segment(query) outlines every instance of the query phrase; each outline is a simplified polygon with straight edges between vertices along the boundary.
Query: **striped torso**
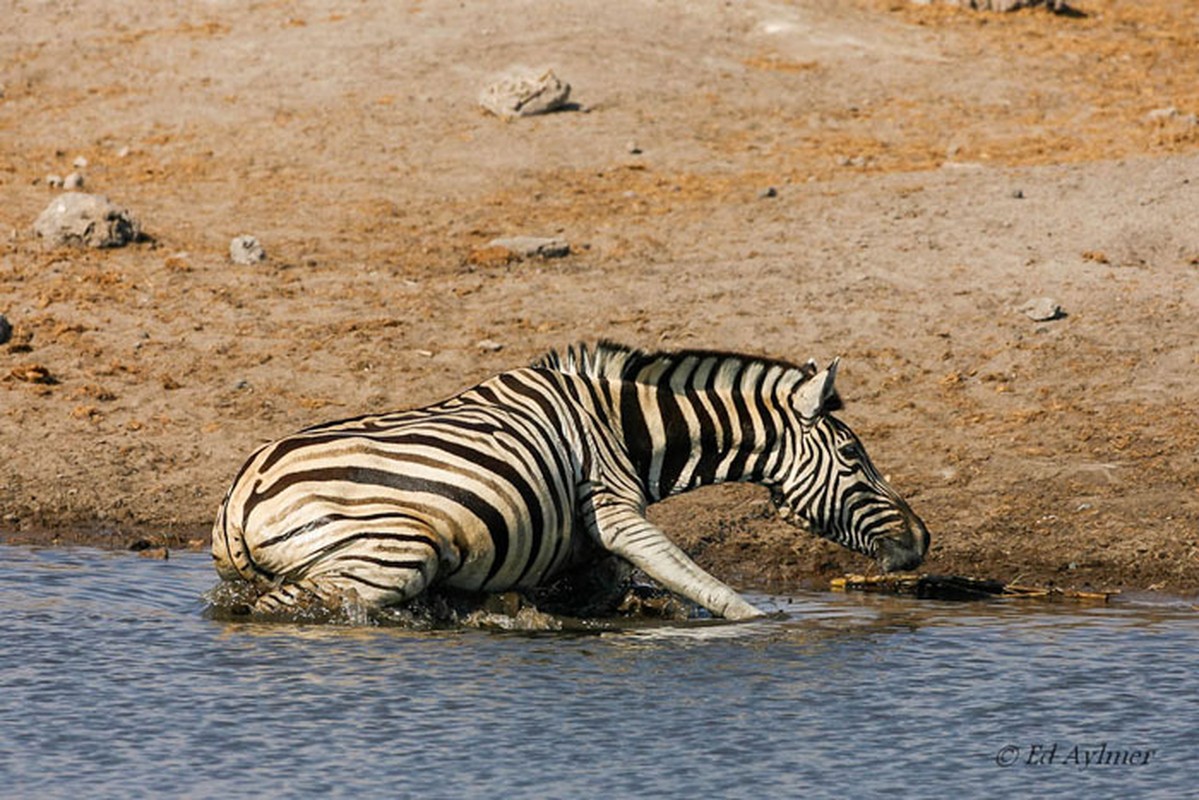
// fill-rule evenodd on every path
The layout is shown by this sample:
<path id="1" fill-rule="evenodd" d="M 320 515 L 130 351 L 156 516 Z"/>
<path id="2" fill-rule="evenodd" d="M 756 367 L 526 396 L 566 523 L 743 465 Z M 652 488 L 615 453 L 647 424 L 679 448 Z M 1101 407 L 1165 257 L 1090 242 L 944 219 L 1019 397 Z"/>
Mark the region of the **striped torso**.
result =
<path id="1" fill-rule="evenodd" d="M 335 545 L 339 535 L 359 535 L 365 527 L 375 536 L 423 531 L 440 553 L 439 582 L 461 589 L 493 591 L 537 585 L 587 551 L 575 513 L 577 494 L 593 467 L 590 439 L 596 434 L 590 410 L 578 404 L 577 379 L 541 370 L 524 369 L 502 374 L 450 400 L 417 410 L 357 418 L 314 427 L 263 447 L 248 462 L 231 490 L 224 512 L 226 526 L 241 532 L 251 553 L 252 572 L 269 579 L 289 573 Z"/>

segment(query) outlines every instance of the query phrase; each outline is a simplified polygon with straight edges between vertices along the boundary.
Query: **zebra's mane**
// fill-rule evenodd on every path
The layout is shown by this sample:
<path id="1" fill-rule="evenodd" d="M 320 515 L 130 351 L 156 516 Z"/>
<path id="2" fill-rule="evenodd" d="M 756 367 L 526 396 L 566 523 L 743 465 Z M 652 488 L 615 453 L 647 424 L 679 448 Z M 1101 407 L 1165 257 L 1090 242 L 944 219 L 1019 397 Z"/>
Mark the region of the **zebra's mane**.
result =
<path id="1" fill-rule="evenodd" d="M 669 373 L 672 367 L 687 359 L 717 359 L 720 363 L 714 373 L 731 385 L 741 373 L 750 370 L 759 372 L 771 369 L 799 372 L 802 377 L 800 383 L 812 378 L 819 370 L 813 361 L 798 365 L 781 360 L 721 351 L 694 349 L 675 351 L 645 351 L 607 340 L 601 340 L 591 349 L 585 343 L 568 347 L 565 352 L 553 351 L 547 353 L 532 364 L 533 368 L 541 368 L 581 376 L 651 383 L 653 377 Z"/>

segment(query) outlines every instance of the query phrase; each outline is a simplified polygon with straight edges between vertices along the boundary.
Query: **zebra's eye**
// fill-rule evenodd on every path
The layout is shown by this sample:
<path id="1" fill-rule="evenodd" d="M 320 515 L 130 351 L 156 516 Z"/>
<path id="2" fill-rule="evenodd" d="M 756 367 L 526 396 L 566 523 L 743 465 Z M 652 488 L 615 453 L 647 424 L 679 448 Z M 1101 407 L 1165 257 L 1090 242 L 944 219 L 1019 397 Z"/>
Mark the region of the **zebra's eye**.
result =
<path id="1" fill-rule="evenodd" d="M 841 446 L 838 451 L 843 458 L 847 460 L 859 460 L 862 456 L 862 452 L 857 443 L 850 442 Z"/>

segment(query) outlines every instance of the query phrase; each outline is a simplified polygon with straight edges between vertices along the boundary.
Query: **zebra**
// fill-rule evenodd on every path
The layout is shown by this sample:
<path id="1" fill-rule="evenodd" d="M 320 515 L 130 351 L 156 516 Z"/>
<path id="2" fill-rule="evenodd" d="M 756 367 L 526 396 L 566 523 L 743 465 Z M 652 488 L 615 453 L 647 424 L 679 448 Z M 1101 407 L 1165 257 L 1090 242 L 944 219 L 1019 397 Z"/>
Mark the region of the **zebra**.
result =
<path id="1" fill-rule="evenodd" d="M 883 571 L 910 570 L 922 561 L 931 540 L 925 525 L 875 468 L 854 431 L 830 413 L 842 407 L 834 385 L 839 358 L 827 367 L 714 351 L 649 352 L 606 341 L 548 353 L 530 366 L 503 372 L 449 399 L 424 407 L 318 424 L 258 448 L 241 467 L 222 502 L 213 528 L 212 553 L 217 571 L 224 579 L 250 581 L 258 592 L 251 611 L 271 614 L 319 604 L 333 609 L 350 599 L 372 610 L 405 602 L 434 586 L 492 593 L 546 586 L 557 577 L 614 554 L 662 586 L 727 620 L 749 619 L 763 613 L 699 566 L 646 517 L 647 506 L 672 495 L 731 480 L 765 485 L 779 514 L 799 527 L 876 559 Z"/>

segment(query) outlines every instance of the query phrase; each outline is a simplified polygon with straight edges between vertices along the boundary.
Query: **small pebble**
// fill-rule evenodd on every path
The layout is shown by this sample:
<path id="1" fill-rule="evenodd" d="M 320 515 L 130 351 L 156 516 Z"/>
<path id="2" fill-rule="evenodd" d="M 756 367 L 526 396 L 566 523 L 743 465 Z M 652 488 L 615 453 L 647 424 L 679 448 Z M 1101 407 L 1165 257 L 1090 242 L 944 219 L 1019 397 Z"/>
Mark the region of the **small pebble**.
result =
<path id="1" fill-rule="evenodd" d="M 1015 189 L 1011 191 L 1010 196 L 1014 199 L 1024 199 L 1024 194 L 1022 189 Z"/>
<path id="2" fill-rule="evenodd" d="M 504 345 L 503 344 L 490 339 L 483 339 L 476 343 L 476 346 L 481 350 L 488 352 L 497 352 L 503 349 Z"/>
<path id="3" fill-rule="evenodd" d="M 626 151 L 630 154 L 634 155 L 638 155 L 642 154 L 643 150 L 639 146 L 635 140 L 630 140 L 626 145 Z"/>
<path id="4" fill-rule="evenodd" d="M 84 177 L 78 172 L 72 172 L 65 177 L 62 182 L 62 185 L 65 190 L 77 190 L 82 188 L 84 184 Z"/>
<path id="5" fill-rule="evenodd" d="M 563 239 L 555 237 L 551 238 L 526 236 L 514 236 L 497 238 L 490 241 L 488 247 L 505 249 L 520 258 L 532 258 L 537 257 L 546 259 L 563 257 L 569 255 L 571 251 L 570 244 Z"/>
<path id="6" fill-rule="evenodd" d="M 759 199 L 766 199 L 778 197 L 778 190 L 772 186 L 761 191 L 758 195 Z"/>
<path id="7" fill-rule="evenodd" d="M 62 188 L 64 181 L 61 175 L 54 174 L 48 174 L 45 179 L 47 186 L 51 188 Z"/>
<path id="8" fill-rule="evenodd" d="M 0 345 L 8 343 L 12 336 L 12 327 L 5 315 L 0 314 Z"/>
<path id="9" fill-rule="evenodd" d="M 1067 315 L 1057 302 L 1051 298 L 1045 297 L 1032 298 L 1017 309 L 1031 319 L 1038 322 L 1057 320 Z"/>
<path id="10" fill-rule="evenodd" d="M 242 265 L 250 265 L 264 261 L 266 257 L 265 250 L 256 238 L 250 235 L 241 235 L 236 237 L 231 241 L 229 251 L 230 258 L 234 263 Z"/>
<path id="11" fill-rule="evenodd" d="M 73 166 L 78 169 L 82 169 L 87 167 L 89 162 L 86 158 L 82 156 L 77 156 L 73 162 Z"/>

